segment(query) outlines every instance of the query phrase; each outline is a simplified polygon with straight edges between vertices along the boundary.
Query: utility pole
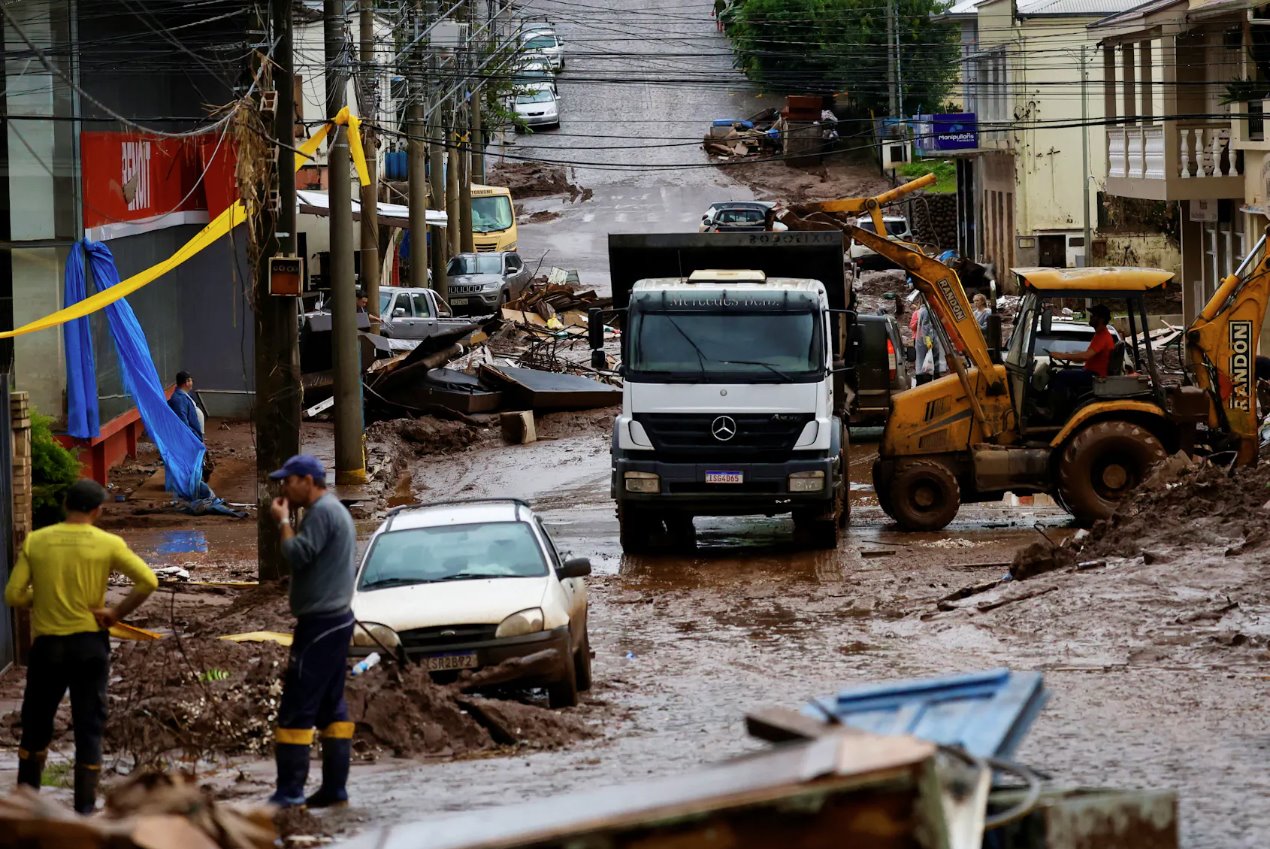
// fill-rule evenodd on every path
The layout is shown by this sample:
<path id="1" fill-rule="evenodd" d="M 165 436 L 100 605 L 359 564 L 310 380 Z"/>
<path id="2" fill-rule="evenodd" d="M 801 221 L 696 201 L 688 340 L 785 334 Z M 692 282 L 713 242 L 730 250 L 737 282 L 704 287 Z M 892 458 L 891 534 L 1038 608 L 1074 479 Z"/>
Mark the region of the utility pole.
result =
<path id="1" fill-rule="evenodd" d="M 361 228 L 360 232 L 362 289 L 367 297 L 370 311 L 377 313 L 381 272 L 379 255 L 377 141 L 373 131 L 364 123 L 363 145 L 366 156 L 369 185 L 361 188 Z M 375 59 L 374 0 L 359 0 L 360 20 L 361 100 L 362 118 L 369 120 L 374 118 L 374 106 L 377 102 L 379 76 Z M 378 332 L 378 326 L 371 324 L 372 332 Z"/>
<path id="2" fill-rule="evenodd" d="M 901 47 L 901 27 L 899 19 L 899 0 L 895 0 L 894 22 L 895 34 L 894 40 L 897 100 L 898 116 L 902 116 L 904 112 L 904 102 Z"/>
<path id="3" fill-rule="evenodd" d="M 888 0 L 886 11 L 887 45 L 886 53 L 887 57 L 886 80 L 888 94 L 889 116 L 894 117 L 899 115 L 897 98 L 896 77 L 896 58 L 893 47 L 896 41 L 896 17 L 895 0 Z"/>
<path id="4" fill-rule="evenodd" d="M 335 484 L 340 485 L 361 485 L 367 481 L 362 441 L 364 418 L 356 318 L 356 294 L 353 255 L 352 198 L 348 128 L 339 126 L 334 129 L 328 153 L 331 291 L 333 296 L 332 317 L 335 408 Z M 347 47 L 345 36 L 346 0 L 324 0 L 324 20 L 327 114 L 332 119 L 345 104 L 348 78 Z"/>
<path id="5" fill-rule="evenodd" d="M 443 128 L 447 140 L 446 149 L 446 208 L 448 219 L 448 231 L 451 256 L 460 253 L 462 249 L 461 235 L 462 229 L 460 206 L 460 171 L 457 140 L 457 109 L 451 104 L 447 125 Z"/>
<path id="6" fill-rule="evenodd" d="M 484 156 L 485 142 L 483 130 L 481 71 L 477 70 L 474 78 L 470 102 L 469 143 L 472 182 L 485 183 L 485 171 Z M 477 43 L 481 48 L 478 50 L 474 67 L 486 59 L 488 52 L 486 48 L 490 36 L 489 32 L 492 27 L 492 3 L 481 0 L 483 34 Z"/>
<path id="7" fill-rule="evenodd" d="M 446 184 L 443 151 L 441 142 L 444 137 L 439 106 L 434 102 L 428 119 L 430 190 L 432 208 L 438 210 L 448 210 L 446 198 Z M 448 228 L 457 226 L 455 221 L 449 221 L 445 232 L 439 227 L 428 228 L 434 250 L 431 252 L 434 289 L 444 298 L 448 298 L 447 253 Z M 436 78 L 436 60 L 434 54 L 429 57 L 429 68 L 433 82 Z"/>
<path id="8" fill-rule="evenodd" d="M 423 69 L 424 47 L 421 42 L 416 44 L 411 57 L 407 60 L 411 66 L 407 77 L 410 83 L 408 91 L 409 101 L 407 109 L 408 157 L 410 257 L 409 282 L 411 287 L 424 288 L 428 286 L 428 233 L 426 221 L 427 199 L 427 145 L 425 135 L 426 94 Z M 419 23 L 421 11 L 417 3 L 411 7 L 416 39 L 420 31 Z"/>
<path id="9" fill-rule="evenodd" d="M 252 411 L 256 440 L 258 577 L 261 581 L 278 580 L 290 571 L 281 551 L 279 535 L 269 509 L 273 494 L 269 474 L 300 451 L 301 389 L 298 349 L 297 299 L 291 297 L 270 295 L 270 258 L 276 253 L 294 256 L 296 215 L 294 157 L 290 149 L 294 141 L 294 100 L 292 42 L 292 0 L 270 0 L 271 27 L 265 28 L 263 8 L 257 7 L 260 32 L 271 32 L 275 39 L 273 79 L 277 103 L 272 132 L 279 141 L 274 160 L 280 205 L 275 221 L 268 202 L 261 204 L 256 223 L 261 251 L 255 270 L 254 305 L 255 325 L 254 332 L 255 399 Z M 256 52 L 256 64 L 265 61 L 262 52 Z M 265 191 L 272 184 L 266 177 Z"/>
<path id="10" fill-rule="evenodd" d="M 472 25 L 471 0 L 467 0 L 462 9 L 462 22 L 467 28 L 460 33 L 460 43 L 456 51 L 457 74 L 459 82 L 455 116 L 455 131 L 459 165 L 458 175 L 459 183 L 460 248 L 462 252 L 475 252 L 471 203 L 471 108 L 469 98 L 470 89 L 468 76 L 472 66 L 469 55 L 471 44 L 470 34 Z"/>
<path id="11" fill-rule="evenodd" d="M 1090 204 L 1090 173 L 1088 127 L 1088 98 L 1087 89 L 1088 77 L 1086 59 L 1086 47 L 1083 43 L 1080 48 L 1081 84 L 1081 122 L 1082 144 L 1082 169 L 1084 224 L 1083 233 L 1084 255 L 1083 266 L 1088 267 L 1091 263 L 1092 242 Z"/>

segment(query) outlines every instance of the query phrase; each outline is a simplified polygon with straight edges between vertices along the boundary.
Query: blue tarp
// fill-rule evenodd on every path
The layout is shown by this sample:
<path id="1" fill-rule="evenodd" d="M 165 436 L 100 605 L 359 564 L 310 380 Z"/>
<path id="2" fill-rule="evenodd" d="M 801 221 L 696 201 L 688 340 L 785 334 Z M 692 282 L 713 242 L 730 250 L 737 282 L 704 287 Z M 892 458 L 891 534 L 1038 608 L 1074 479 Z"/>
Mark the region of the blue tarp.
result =
<path id="1" fill-rule="evenodd" d="M 143 330 L 125 298 L 105 307 L 111 333 L 116 349 L 125 388 L 135 402 L 147 432 L 158 448 L 165 464 L 167 490 L 187 501 L 210 496 L 210 492 L 201 479 L 205 447 L 199 438 L 170 409 Z M 68 375 L 68 417 L 72 427 L 70 434 L 83 439 L 99 436 L 97 383 L 88 320 L 84 318 L 69 322 L 65 331 Z M 65 274 L 66 307 L 86 296 L 88 290 L 83 257 L 85 251 L 88 255 L 90 269 L 98 291 L 114 286 L 120 279 L 111 252 L 106 245 L 85 240 L 70 251 Z"/>

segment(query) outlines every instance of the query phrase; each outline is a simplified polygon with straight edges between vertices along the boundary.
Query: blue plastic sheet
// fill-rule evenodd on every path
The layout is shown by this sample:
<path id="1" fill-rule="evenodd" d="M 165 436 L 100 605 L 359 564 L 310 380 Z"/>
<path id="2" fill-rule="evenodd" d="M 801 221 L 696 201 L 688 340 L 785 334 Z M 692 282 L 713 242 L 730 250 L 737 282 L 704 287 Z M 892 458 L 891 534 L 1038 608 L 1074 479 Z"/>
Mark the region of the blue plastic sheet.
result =
<path id="1" fill-rule="evenodd" d="M 95 364 L 89 319 L 85 317 L 66 323 L 64 330 L 64 348 L 67 365 L 67 431 L 70 436 L 81 439 L 90 439 L 100 435 L 100 426 Z M 71 250 L 64 279 L 64 307 L 76 303 L 87 297 L 81 252 L 77 247 Z"/>
<path id="2" fill-rule="evenodd" d="M 125 388 L 135 402 L 148 434 L 158 448 L 165 464 L 167 490 L 188 501 L 208 497 L 211 493 L 201 479 L 205 446 L 169 407 L 142 328 L 125 298 L 104 308 L 117 353 Z M 97 388 L 91 343 L 87 334 L 87 318 L 74 322 L 83 326 L 75 343 L 76 357 L 71 356 L 71 342 L 67 342 L 68 392 L 68 410 L 91 411 L 91 416 L 85 412 L 85 437 L 98 435 L 97 418 Z M 92 276 L 98 290 L 105 290 L 120 282 L 111 252 L 105 244 L 84 240 L 82 252 L 78 245 L 71 250 L 66 269 L 65 289 L 69 306 L 72 292 L 83 298 L 88 291 L 82 254 L 86 252 Z"/>

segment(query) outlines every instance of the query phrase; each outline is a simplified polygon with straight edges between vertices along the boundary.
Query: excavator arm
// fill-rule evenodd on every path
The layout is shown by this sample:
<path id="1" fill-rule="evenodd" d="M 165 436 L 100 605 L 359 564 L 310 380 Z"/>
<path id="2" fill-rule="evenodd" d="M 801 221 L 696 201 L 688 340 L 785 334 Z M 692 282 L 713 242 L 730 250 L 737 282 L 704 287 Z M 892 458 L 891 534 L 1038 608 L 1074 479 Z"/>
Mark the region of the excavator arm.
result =
<path id="1" fill-rule="evenodd" d="M 1258 430 L 1255 372 L 1260 333 L 1270 299 L 1270 251 L 1264 251 L 1267 236 L 1263 236 L 1244 264 L 1260 253 L 1262 257 L 1251 272 L 1242 277 L 1243 266 L 1224 280 L 1212 297 L 1189 327 L 1186 334 L 1186 355 L 1191 379 L 1211 396 L 1213 413 L 1208 424 L 1229 432 L 1238 442 L 1238 463 L 1252 462 L 1257 456 Z"/>

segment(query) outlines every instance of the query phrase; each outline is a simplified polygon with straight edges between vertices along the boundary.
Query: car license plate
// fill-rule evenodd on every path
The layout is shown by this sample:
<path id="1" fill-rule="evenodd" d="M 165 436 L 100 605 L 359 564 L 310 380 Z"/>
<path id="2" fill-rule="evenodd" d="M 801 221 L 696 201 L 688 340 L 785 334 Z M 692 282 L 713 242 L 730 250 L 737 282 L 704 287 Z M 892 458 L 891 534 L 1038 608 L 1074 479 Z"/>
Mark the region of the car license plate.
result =
<path id="1" fill-rule="evenodd" d="M 430 672 L 477 668 L 477 655 L 475 651 L 459 652 L 426 656 L 421 661 L 425 669 Z"/>
<path id="2" fill-rule="evenodd" d="M 713 484 L 743 484 L 743 473 L 739 471 L 707 471 L 705 474 L 705 482 Z"/>
<path id="3" fill-rule="evenodd" d="M 465 306 L 469 304 L 470 298 L 451 298 L 450 302 L 452 306 Z"/>

